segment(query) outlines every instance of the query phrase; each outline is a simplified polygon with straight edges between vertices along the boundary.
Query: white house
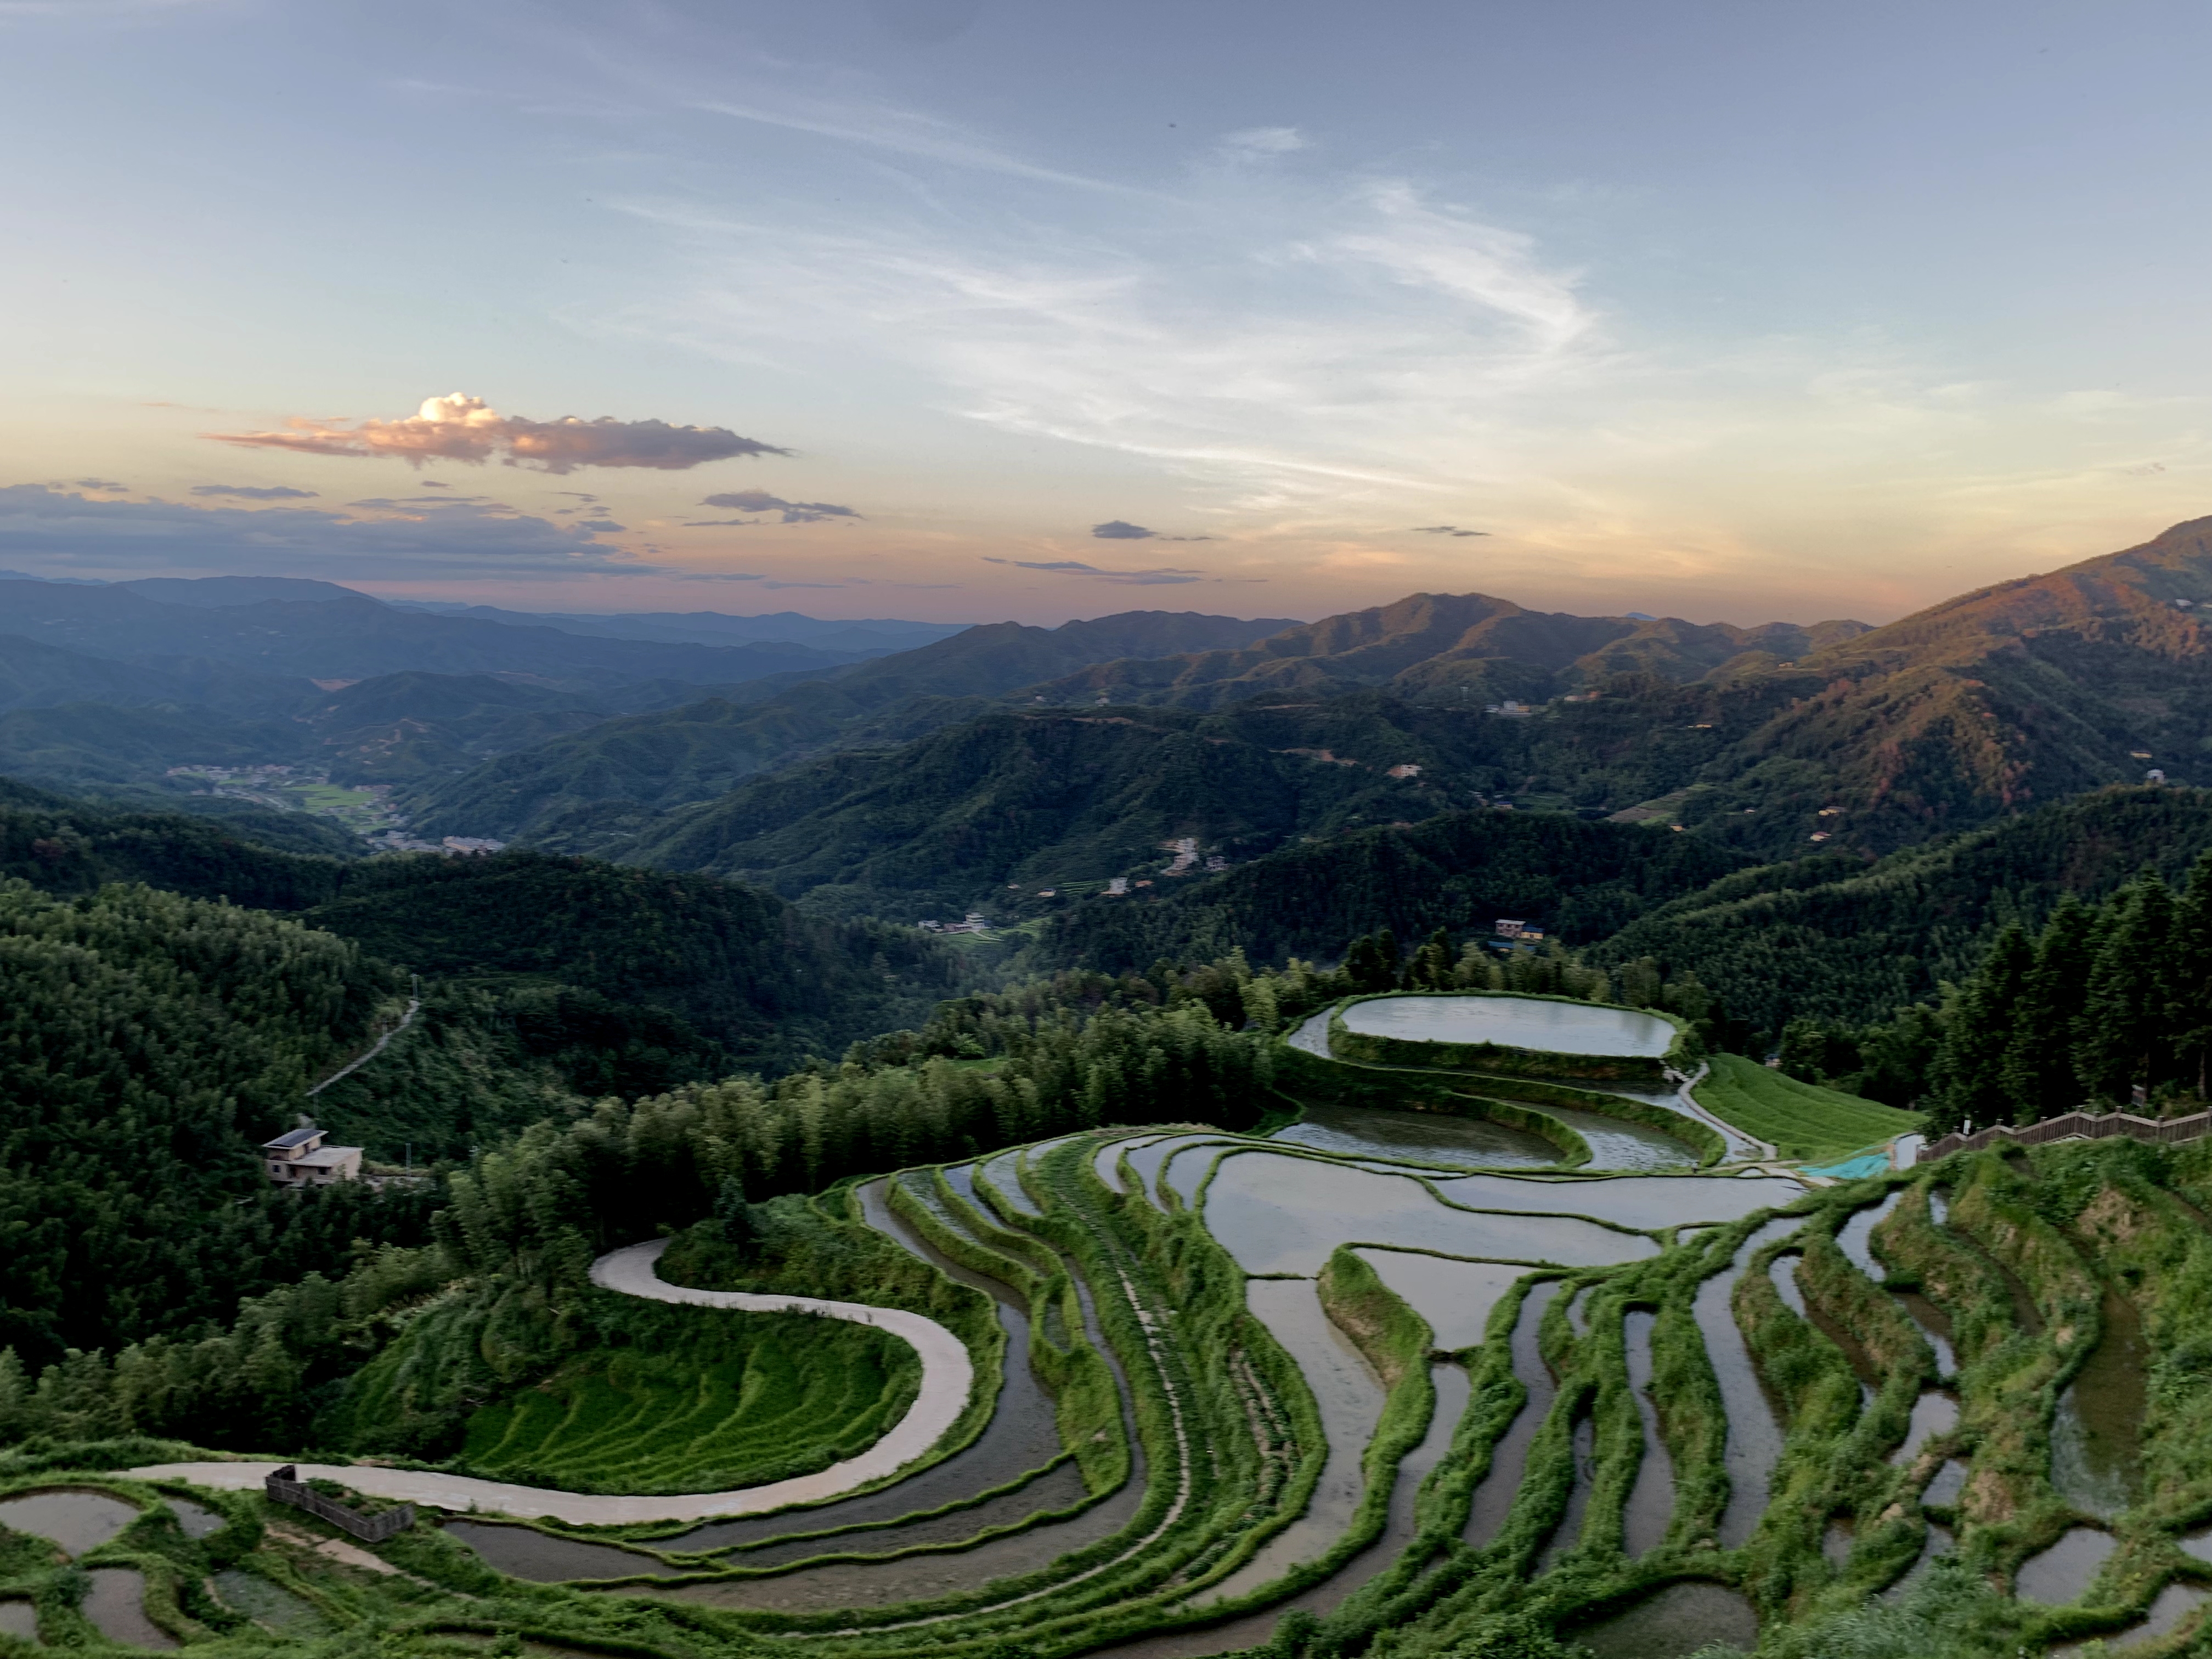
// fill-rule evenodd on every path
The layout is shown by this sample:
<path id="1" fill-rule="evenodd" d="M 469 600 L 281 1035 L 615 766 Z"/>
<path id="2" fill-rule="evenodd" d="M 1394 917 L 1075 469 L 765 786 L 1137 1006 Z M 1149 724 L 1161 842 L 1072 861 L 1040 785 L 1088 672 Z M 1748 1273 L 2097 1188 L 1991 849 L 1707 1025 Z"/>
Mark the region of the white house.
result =
<path id="1" fill-rule="evenodd" d="M 359 1147 L 324 1146 L 327 1133 L 303 1116 L 295 1130 L 262 1145 L 262 1152 L 270 1180 L 284 1187 L 317 1186 L 359 1178 L 364 1150 Z"/>

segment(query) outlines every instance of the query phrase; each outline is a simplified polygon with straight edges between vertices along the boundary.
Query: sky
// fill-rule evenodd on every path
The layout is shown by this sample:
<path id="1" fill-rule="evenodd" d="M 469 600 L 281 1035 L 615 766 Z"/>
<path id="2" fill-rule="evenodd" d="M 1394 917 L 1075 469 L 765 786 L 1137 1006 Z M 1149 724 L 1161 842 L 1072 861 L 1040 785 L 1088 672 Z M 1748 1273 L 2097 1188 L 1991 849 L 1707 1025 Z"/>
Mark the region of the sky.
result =
<path id="1" fill-rule="evenodd" d="M 2203 98 L 2212 12 L 2198 3 L 1711 3 L 1065 0 L 0 0 L 0 570 L 87 578 L 247 573 L 322 577 L 382 594 L 568 611 L 689 610 L 1044 623 L 1140 608 L 1310 618 L 1425 592 L 1484 592 L 1546 609 L 1736 621 L 1894 618 L 1954 592 L 2133 544 L 2212 507 L 2212 125 Z"/>

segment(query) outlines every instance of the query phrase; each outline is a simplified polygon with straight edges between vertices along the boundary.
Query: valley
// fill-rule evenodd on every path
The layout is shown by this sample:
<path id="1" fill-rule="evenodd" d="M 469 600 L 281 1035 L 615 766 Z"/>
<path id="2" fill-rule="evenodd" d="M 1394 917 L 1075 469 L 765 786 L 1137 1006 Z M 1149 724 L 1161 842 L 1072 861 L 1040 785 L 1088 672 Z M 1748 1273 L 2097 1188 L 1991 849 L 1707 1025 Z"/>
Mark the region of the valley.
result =
<path id="1" fill-rule="evenodd" d="M 216 1649 L 373 1640 L 411 1656 L 713 1659 L 789 1648 L 866 1658 L 947 1647 L 977 1657 L 1647 1659 L 1906 1651 L 1965 1659 L 2197 1640 L 2212 1584 L 2192 1315 L 2212 1265 L 2212 1141 L 2197 1140 L 2212 1012 L 2212 793 L 2189 782 L 2203 533 L 2186 525 L 2142 549 L 1960 599 L 1902 623 L 1726 627 L 1536 613 L 1482 595 L 1425 596 L 1315 624 L 1141 611 L 1063 626 L 841 633 L 805 617 L 463 616 L 250 583 L 79 586 L 0 633 L 0 1644 Z M 277 1191 L 256 1150 L 311 1112 L 363 1177 Z M 2113 1139 L 1923 1154 L 1939 1135 L 2081 1112 Z M 266 1480 L 288 1466 L 359 1516 L 418 1510 L 388 1537 L 287 1504 Z"/>

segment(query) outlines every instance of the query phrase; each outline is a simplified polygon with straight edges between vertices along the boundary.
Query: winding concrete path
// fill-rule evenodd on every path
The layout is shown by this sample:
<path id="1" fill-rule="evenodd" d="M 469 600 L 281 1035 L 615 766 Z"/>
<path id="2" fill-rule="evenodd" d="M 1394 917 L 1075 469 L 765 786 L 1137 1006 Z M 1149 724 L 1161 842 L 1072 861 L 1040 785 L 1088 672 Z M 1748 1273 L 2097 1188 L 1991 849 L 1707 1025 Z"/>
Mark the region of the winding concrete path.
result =
<path id="1" fill-rule="evenodd" d="M 614 1251 L 592 1263 L 591 1279 L 605 1289 L 662 1302 L 739 1311 L 808 1313 L 872 1326 L 907 1340 L 921 1356 L 922 1376 L 918 1396 L 899 1423 L 865 1452 L 815 1474 L 745 1489 L 704 1494 L 623 1496 L 570 1493 L 463 1476 L 361 1465 L 300 1464 L 301 1479 L 330 1478 L 369 1495 L 453 1510 L 471 1510 L 589 1526 L 696 1521 L 760 1513 L 834 1497 L 892 1475 L 935 1447 L 962 1415 L 975 1382 L 973 1362 L 966 1347 L 948 1328 L 915 1312 L 846 1302 L 695 1289 L 671 1285 L 659 1278 L 654 1267 L 668 1241 L 657 1240 Z M 279 1462 L 223 1461 L 146 1466 L 119 1472 L 126 1477 L 181 1480 L 219 1490 L 258 1490 Z"/>

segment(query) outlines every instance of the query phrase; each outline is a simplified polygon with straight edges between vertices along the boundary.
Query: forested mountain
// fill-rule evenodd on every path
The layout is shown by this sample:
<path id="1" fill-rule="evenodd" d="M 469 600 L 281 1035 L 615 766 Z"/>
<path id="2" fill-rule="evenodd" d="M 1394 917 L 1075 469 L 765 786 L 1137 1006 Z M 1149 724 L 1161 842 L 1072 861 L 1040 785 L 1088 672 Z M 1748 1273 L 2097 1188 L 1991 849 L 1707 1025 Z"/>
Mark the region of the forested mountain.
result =
<path id="1" fill-rule="evenodd" d="M 0 882 L 0 1346 L 41 1361 L 232 1316 L 239 1297 L 345 1261 L 355 1237 L 420 1239 L 426 1205 L 355 1189 L 289 1204 L 270 1189 L 251 1148 L 288 1125 L 306 1084 L 364 1040 L 378 1006 L 395 991 L 392 975 L 332 935 L 235 906 L 125 886 L 71 901 L 12 879 Z"/>
<path id="2" fill-rule="evenodd" d="M 70 799 L 0 777 L 0 878 L 22 879 L 49 893 L 82 896 L 112 883 L 139 883 L 193 897 L 230 900 L 243 906 L 281 911 L 301 910 L 336 896 L 342 878 L 343 862 L 327 853 L 351 840 L 333 833 L 270 845 L 264 838 L 322 830 L 318 820 L 248 808 L 227 822 L 159 811 L 140 811 Z"/>
<path id="3" fill-rule="evenodd" d="M 1115 702 L 1164 702 L 1184 707 L 1212 708 L 1270 691 L 1326 696 L 1357 688 L 1386 686 L 1405 696 L 1541 702 L 1621 673 L 1680 683 L 1790 659 L 1866 632 L 1868 624 L 1847 621 L 1745 628 L 1663 619 L 1583 617 L 1531 611 L 1509 600 L 1477 593 L 1447 595 L 1419 593 L 1389 605 L 1290 628 L 1245 649 L 1214 648 L 1175 657 L 1107 662 L 1037 688 L 1051 701 L 1098 696 Z"/>
<path id="4" fill-rule="evenodd" d="M 1942 983 L 1967 975 L 2006 925 L 2038 923 L 2064 895 L 2099 899 L 2146 868 L 2177 878 L 2212 842 L 2212 791 L 2172 787 L 2106 789 L 1866 863 L 1857 857 L 1832 854 L 1743 870 L 1631 921 L 1592 953 L 1601 963 L 1651 955 L 1695 974 L 1759 1029 L 1774 1031 L 1792 1017 L 1850 1024 L 1885 1018 L 1893 1009 L 1936 996 Z"/>
<path id="5" fill-rule="evenodd" d="M 17 634 L 0 630 L 0 711 L 91 702 L 128 707 L 191 706 L 232 716 L 259 717 L 287 714 L 317 691 L 311 680 L 255 673 L 215 661 L 147 654 L 126 662 L 94 655 Z M 11 589 L 0 584 L 0 609 Z"/>
<path id="6" fill-rule="evenodd" d="M 565 831 L 562 845 L 598 847 L 635 830 L 650 811 L 717 795 L 746 777 L 826 746 L 899 742 L 991 710 L 987 700 L 1106 657 L 1244 642 L 1289 624 L 1187 613 L 1131 612 L 1043 629 L 1010 623 L 977 627 L 928 645 L 803 683 L 764 679 L 734 696 L 616 722 L 489 763 L 464 776 L 410 794 L 409 804 L 427 831 L 513 838 L 541 834 L 563 818 L 586 815 Z"/>
<path id="7" fill-rule="evenodd" d="M 570 986 L 614 1003 L 671 1014 L 723 1050 L 726 1067 L 788 1066 L 809 1054 L 832 1054 L 864 1036 L 918 1020 L 957 985 L 955 957 L 915 933 L 872 924 L 832 922 L 799 912 L 772 896 L 734 883 L 517 852 L 460 859 L 422 855 L 374 860 L 344 868 L 336 896 L 305 913 L 304 921 L 354 941 L 378 958 L 439 980 Z"/>
<path id="8" fill-rule="evenodd" d="M 1294 955 L 1334 959 L 1354 937 L 1388 927 L 1401 939 L 1421 939 L 1440 927 L 1457 938 L 1486 933 L 1499 916 L 1527 921 L 1569 946 L 1601 942 L 1640 915 L 1699 892 L 1741 866 L 1742 857 L 1695 837 L 1546 814 L 1480 811 L 1450 812 L 1420 823 L 1363 830 L 1312 845 L 1291 846 L 1243 867 L 1142 895 L 1090 899 L 1048 919 L 1039 934 L 1041 952 L 1050 961 L 1109 973 L 1241 951 L 1254 963 L 1279 962 Z"/>

